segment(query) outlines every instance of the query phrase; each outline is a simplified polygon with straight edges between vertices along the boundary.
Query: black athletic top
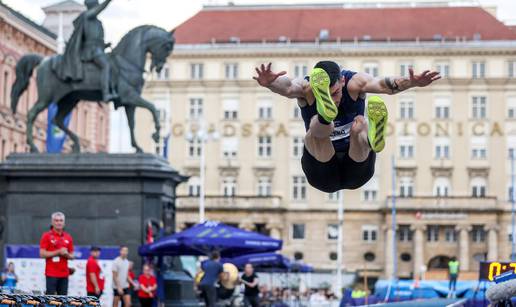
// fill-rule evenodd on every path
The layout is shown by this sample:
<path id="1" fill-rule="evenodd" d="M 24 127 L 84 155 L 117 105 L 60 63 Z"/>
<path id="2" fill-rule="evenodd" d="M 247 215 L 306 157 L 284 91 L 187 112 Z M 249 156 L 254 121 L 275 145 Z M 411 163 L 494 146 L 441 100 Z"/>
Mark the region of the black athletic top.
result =
<path id="1" fill-rule="evenodd" d="M 335 128 L 333 132 L 330 136 L 330 138 L 334 147 L 336 152 L 345 151 L 349 148 L 349 140 L 350 130 L 355 117 L 359 115 L 364 115 L 365 105 L 365 99 L 360 97 L 355 100 L 351 97 L 347 89 L 347 84 L 356 72 L 346 70 L 342 70 L 341 74 L 345 79 L 345 83 L 342 90 L 342 96 L 337 116 L 334 121 Z M 305 125 L 305 129 L 308 130 L 312 117 L 317 114 L 316 105 L 314 102 L 312 105 L 308 105 L 304 107 L 301 107 L 301 114 Z M 308 80 L 308 76 L 304 78 Z"/>

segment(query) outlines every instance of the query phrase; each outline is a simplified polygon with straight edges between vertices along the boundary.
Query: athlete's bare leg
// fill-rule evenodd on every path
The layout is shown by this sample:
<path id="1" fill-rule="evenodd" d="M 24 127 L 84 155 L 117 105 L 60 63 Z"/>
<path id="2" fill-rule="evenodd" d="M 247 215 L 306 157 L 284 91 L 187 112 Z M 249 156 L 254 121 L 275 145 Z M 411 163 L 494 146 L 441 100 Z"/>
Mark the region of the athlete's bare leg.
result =
<path id="1" fill-rule="evenodd" d="M 350 141 L 349 156 L 353 161 L 357 162 L 361 162 L 366 161 L 368 157 L 371 149 L 368 140 L 368 125 L 366 119 L 362 115 L 356 116 L 352 125 L 350 133 Z"/>
<path id="2" fill-rule="evenodd" d="M 322 124 L 319 120 L 317 115 L 314 115 L 311 120 L 309 128 L 305 136 L 305 146 L 307 150 L 314 158 L 320 162 L 328 162 L 332 158 L 335 153 L 335 150 L 331 141 L 330 136 L 334 129 L 333 123 L 327 124 Z"/>

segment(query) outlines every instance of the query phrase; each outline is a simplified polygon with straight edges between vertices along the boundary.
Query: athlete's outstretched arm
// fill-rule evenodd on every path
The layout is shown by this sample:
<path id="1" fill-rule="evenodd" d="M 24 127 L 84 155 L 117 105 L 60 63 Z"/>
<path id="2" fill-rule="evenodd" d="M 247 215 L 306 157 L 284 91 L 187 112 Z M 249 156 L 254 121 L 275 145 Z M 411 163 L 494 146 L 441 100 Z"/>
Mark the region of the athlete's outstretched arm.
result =
<path id="1" fill-rule="evenodd" d="M 273 92 L 277 93 L 283 96 L 290 98 L 304 98 L 305 96 L 303 88 L 303 79 L 290 79 L 289 77 L 285 76 L 286 72 L 282 71 L 278 73 L 271 72 L 271 62 L 266 67 L 263 63 L 260 68 L 255 68 L 258 75 L 253 77 L 260 85 L 269 89 Z"/>
<path id="2" fill-rule="evenodd" d="M 361 94 L 365 93 L 394 94 L 401 92 L 414 87 L 424 87 L 441 78 L 438 72 L 427 70 L 420 74 L 415 75 L 413 69 L 409 69 L 409 77 L 393 77 L 377 78 L 365 73 L 356 73 L 348 83 L 348 91 Z"/>

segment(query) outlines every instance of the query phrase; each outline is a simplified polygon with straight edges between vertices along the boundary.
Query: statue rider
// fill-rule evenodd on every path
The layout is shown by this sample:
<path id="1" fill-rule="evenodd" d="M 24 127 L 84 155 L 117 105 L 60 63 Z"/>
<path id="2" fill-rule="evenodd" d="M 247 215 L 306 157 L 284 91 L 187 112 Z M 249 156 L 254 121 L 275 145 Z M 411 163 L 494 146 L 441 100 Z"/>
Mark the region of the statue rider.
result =
<path id="1" fill-rule="evenodd" d="M 109 59 L 104 50 L 107 46 L 104 41 L 104 31 L 102 23 L 97 17 L 109 4 L 113 0 L 106 0 L 101 4 L 96 0 L 84 0 L 87 10 L 79 15 L 74 21 L 74 31 L 66 46 L 65 52 L 61 58 L 60 62 L 53 63 L 52 67 L 60 79 L 67 81 L 78 82 L 83 81 L 84 77 L 84 62 L 92 62 L 101 69 L 101 74 L 100 81 L 103 101 L 110 101 L 117 98 L 117 94 L 110 90 L 110 76 L 111 72 Z"/>

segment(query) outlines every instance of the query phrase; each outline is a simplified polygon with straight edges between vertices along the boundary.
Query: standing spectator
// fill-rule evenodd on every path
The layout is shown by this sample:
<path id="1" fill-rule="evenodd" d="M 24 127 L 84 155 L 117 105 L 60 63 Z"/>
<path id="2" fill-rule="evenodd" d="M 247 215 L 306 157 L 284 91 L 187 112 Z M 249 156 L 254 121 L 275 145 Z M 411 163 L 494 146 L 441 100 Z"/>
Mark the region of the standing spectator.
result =
<path id="1" fill-rule="evenodd" d="M 113 275 L 113 287 L 114 291 L 113 304 L 114 307 L 118 307 L 120 301 L 122 301 L 123 306 L 127 307 L 131 307 L 131 298 L 130 294 L 128 278 L 129 268 L 129 260 L 127 259 L 129 250 L 127 246 L 121 246 L 120 251 L 120 255 L 114 260 L 112 265 Z"/>
<path id="2" fill-rule="evenodd" d="M 215 284 L 219 279 L 223 280 L 226 278 L 224 273 L 222 264 L 220 262 L 220 254 L 215 250 L 211 255 L 210 259 L 205 261 L 201 265 L 201 269 L 205 272 L 199 284 L 199 289 L 200 289 L 206 305 L 206 307 L 215 307 L 217 298 L 217 294 Z"/>
<path id="3" fill-rule="evenodd" d="M 100 298 L 104 289 L 104 276 L 98 261 L 100 254 L 100 248 L 96 246 L 92 246 L 90 250 L 90 256 L 87 261 L 86 268 L 86 275 L 87 295 L 97 297 L 95 298 Z"/>
<path id="4" fill-rule="evenodd" d="M 245 285 L 244 296 L 244 304 L 246 307 L 250 306 L 255 307 L 259 307 L 259 289 L 258 282 L 259 284 L 258 276 L 254 272 L 253 265 L 249 263 L 245 265 L 244 272 L 240 278 L 241 282 Z"/>
<path id="5" fill-rule="evenodd" d="M 15 270 L 14 263 L 9 261 L 7 269 L 1 274 L 1 279 L 3 288 L 7 290 L 12 292 L 16 287 L 16 286 L 18 279 L 17 275 L 15 274 Z"/>
<path id="6" fill-rule="evenodd" d="M 64 231 L 65 221 L 65 215 L 61 212 L 54 212 L 51 217 L 51 227 L 49 231 L 44 233 L 43 234 L 40 241 L 40 257 L 46 259 L 45 271 L 46 281 L 46 295 L 67 295 L 68 287 L 68 278 L 71 271 L 68 267 L 68 260 L 74 259 L 73 254 L 74 249 L 72 236 Z"/>
<path id="7" fill-rule="evenodd" d="M 149 264 L 145 264 L 143 267 L 143 274 L 140 275 L 138 279 L 139 286 L 138 297 L 140 301 L 140 305 L 143 307 L 153 307 L 154 299 L 157 287 L 157 283 L 156 279 L 152 274 L 152 270 Z"/>
<path id="8" fill-rule="evenodd" d="M 139 289 L 139 285 L 137 279 L 136 281 L 136 276 L 133 269 L 134 267 L 134 263 L 133 261 L 129 261 L 129 266 L 128 279 L 129 285 L 131 292 L 134 291 L 138 291 Z"/>
<path id="9" fill-rule="evenodd" d="M 456 289 L 456 285 L 458 277 L 459 267 L 459 261 L 457 261 L 456 257 L 452 257 L 448 263 L 448 265 L 449 271 L 448 269 L 449 277 L 449 295 L 450 297 L 454 297 Z"/>

